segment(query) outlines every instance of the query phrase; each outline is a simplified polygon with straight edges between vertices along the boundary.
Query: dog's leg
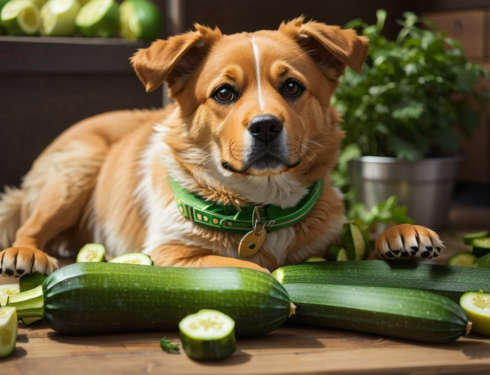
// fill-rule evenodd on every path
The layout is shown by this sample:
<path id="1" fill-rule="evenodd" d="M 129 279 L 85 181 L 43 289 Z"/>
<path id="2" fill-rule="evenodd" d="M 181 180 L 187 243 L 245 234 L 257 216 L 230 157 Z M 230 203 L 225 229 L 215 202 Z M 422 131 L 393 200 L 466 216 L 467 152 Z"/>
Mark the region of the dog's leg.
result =
<path id="1" fill-rule="evenodd" d="M 444 246 L 436 233 L 429 229 L 421 226 L 406 224 L 401 224 L 390 228 L 383 232 L 378 238 L 375 245 L 375 251 L 377 256 L 382 259 L 400 259 L 405 260 L 411 258 L 431 259 L 438 256 L 441 250 Z"/>
<path id="2" fill-rule="evenodd" d="M 0 252 L 0 264 L 2 276 L 16 277 L 35 272 L 49 274 L 59 267 L 56 259 L 39 250 L 44 246 L 46 242 L 77 223 L 96 183 L 97 176 L 108 149 L 107 145 L 102 139 L 95 137 L 85 137 L 83 143 L 78 140 L 49 155 L 43 156 L 47 160 L 42 160 L 34 166 L 27 177 L 37 174 L 47 176 L 41 190 L 38 200 L 27 219 L 18 230 L 12 247 Z"/>
<path id="3" fill-rule="evenodd" d="M 226 257 L 214 255 L 211 251 L 189 246 L 173 244 L 161 246 L 154 250 L 149 254 L 156 266 L 198 267 L 229 267 L 248 268 L 268 273 L 268 270 L 252 262 Z"/>

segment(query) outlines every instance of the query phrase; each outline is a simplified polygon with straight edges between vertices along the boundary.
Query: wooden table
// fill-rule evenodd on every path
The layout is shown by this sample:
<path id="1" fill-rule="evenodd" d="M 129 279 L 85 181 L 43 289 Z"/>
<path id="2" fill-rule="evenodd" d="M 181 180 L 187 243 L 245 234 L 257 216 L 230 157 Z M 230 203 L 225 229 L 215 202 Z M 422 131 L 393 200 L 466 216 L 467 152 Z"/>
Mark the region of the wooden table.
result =
<path id="1" fill-rule="evenodd" d="M 19 334 L 16 350 L 12 356 L 0 361 L 0 374 L 31 374 L 35 375 L 52 374 L 150 374 L 324 374 L 328 373 L 387 374 L 490 374 L 490 339 L 472 334 L 451 344 L 441 345 L 430 345 L 346 331 L 288 324 L 265 336 L 253 338 L 238 338 L 237 351 L 229 358 L 219 363 L 194 362 L 184 354 L 166 354 L 159 348 L 159 341 L 165 335 L 175 343 L 180 343 L 178 332 L 119 334 L 81 337 L 59 335 L 41 323 L 28 328 L 19 323 Z M 443 234 L 447 248 L 438 259 L 438 263 L 445 263 L 452 254 L 465 250 L 464 246 Z"/>

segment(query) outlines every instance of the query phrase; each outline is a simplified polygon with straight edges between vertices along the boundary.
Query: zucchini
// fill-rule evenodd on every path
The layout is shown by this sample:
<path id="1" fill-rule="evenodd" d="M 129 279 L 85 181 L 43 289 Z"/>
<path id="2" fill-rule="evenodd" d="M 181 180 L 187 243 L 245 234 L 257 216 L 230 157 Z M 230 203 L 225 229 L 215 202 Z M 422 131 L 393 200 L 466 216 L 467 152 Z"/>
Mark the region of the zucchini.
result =
<path id="1" fill-rule="evenodd" d="M 453 266 L 474 267 L 476 266 L 475 262 L 479 259 L 475 256 L 471 254 L 466 252 L 462 252 L 457 254 L 448 259 L 447 265 Z"/>
<path id="2" fill-rule="evenodd" d="M 183 349 L 189 357 L 195 360 L 221 360 L 227 358 L 236 351 L 235 333 L 234 332 L 235 322 L 227 315 L 215 310 L 201 310 L 196 314 L 192 314 L 184 318 L 179 324 L 180 335 Z"/>
<path id="3" fill-rule="evenodd" d="M 485 336 L 490 336 L 490 294 L 469 292 L 464 294 L 461 298 L 460 303 L 465 312 L 472 323 L 472 330 L 475 332 Z"/>
<path id="4" fill-rule="evenodd" d="M 344 247 L 350 260 L 363 260 L 365 253 L 365 247 L 366 249 L 364 238 L 362 232 L 356 224 L 352 222 L 348 222 L 343 225 L 343 241 Z"/>
<path id="5" fill-rule="evenodd" d="M 485 238 L 490 236 L 490 231 L 483 231 L 483 232 L 468 234 L 467 234 L 463 236 L 463 240 L 464 244 L 468 245 L 472 245 L 474 240 L 476 239 Z"/>
<path id="6" fill-rule="evenodd" d="M 347 253 L 345 249 L 338 246 L 332 245 L 328 248 L 327 255 L 327 261 L 345 261 L 349 260 Z"/>
<path id="7" fill-rule="evenodd" d="M 488 238 L 481 238 L 473 240 L 472 252 L 476 257 L 480 257 L 490 253 L 490 237 L 486 237 Z"/>
<path id="8" fill-rule="evenodd" d="M 229 315 L 236 323 L 236 334 L 244 336 L 264 334 L 278 328 L 291 312 L 291 306 L 288 295 L 283 286 L 270 276 L 262 272 L 243 268 L 190 268 L 168 267 L 142 267 L 135 264 L 102 263 L 76 263 L 52 272 L 40 287 L 10 297 L 6 305 L 16 307 L 19 317 L 41 317 L 55 331 L 66 334 L 92 334 L 120 332 L 177 330 L 179 322 L 186 316 L 203 308 L 215 309 Z"/>
<path id="9" fill-rule="evenodd" d="M 34 288 L 42 284 L 47 277 L 47 275 L 42 274 L 35 272 L 37 273 L 29 274 L 25 275 L 20 278 L 19 282 L 20 292 L 23 292 Z"/>
<path id="10" fill-rule="evenodd" d="M 7 303 L 8 297 L 12 295 L 17 294 L 21 291 L 20 290 L 19 284 L 3 284 L 5 285 L 0 285 L 0 307 L 5 305 Z"/>
<path id="11" fill-rule="evenodd" d="M 302 262 L 304 263 L 308 263 L 321 262 L 325 262 L 326 260 L 326 259 L 319 257 L 309 257 Z"/>
<path id="12" fill-rule="evenodd" d="M 79 252 L 77 256 L 76 263 L 86 262 L 100 262 L 104 261 L 105 257 L 105 247 L 100 244 L 94 244 L 90 243 L 83 246 Z"/>
<path id="13" fill-rule="evenodd" d="M 17 331 L 18 327 L 16 310 L 11 307 L 0 307 L 0 358 L 7 357 L 14 351 L 16 343 L 17 337 Z"/>
<path id="14" fill-rule="evenodd" d="M 465 293 L 471 291 L 475 292 L 481 290 L 490 291 L 490 270 L 481 268 L 455 267 L 414 262 L 372 260 L 374 261 L 358 261 L 312 263 L 281 267 L 271 274 L 282 284 L 304 283 L 350 285 L 367 285 L 375 287 L 387 287 L 416 289 L 428 291 L 443 295 L 458 303 L 461 296 Z"/>
<path id="15" fill-rule="evenodd" d="M 477 267 L 486 268 L 490 268 L 490 253 L 479 258 L 478 257 L 475 264 Z"/>
<path id="16" fill-rule="evenodd" d="M 141 253 L 128 253 L 114 258 L 109 261 L 109 262 L 114 263 L 124 263 L 153 266 L 153 260 L 152 262 L 151 257 L 145 254 Z"/>
<path id="17" fill-rule="evenodd" d="M 463 310 L 458 304 L 443 296 L 419 290 L 360 286 L 309 284 L 286 284 L 285 287 L 296 307 L 295 315 L 289 318 L 290 322 L 364 332 L 430 343 L 446 343 L 451 342 L 466 334 L 471 327 Z"/>

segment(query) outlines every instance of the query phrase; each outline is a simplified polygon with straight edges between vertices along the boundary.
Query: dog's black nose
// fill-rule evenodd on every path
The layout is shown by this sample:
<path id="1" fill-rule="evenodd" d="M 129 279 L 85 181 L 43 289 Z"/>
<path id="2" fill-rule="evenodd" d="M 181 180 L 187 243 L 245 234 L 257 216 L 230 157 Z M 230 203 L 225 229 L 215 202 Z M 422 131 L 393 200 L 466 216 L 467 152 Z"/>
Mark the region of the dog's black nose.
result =
<path id="1" fill-rule="evenodd" d="M 248 131 L 256 138 L 261 141 L 266 143 L 269 142 L 277 136 L 283 129 L 283 125 L 281 121 L 276 117 L 272 115 L 261 115 L 252 119 L 248 126 Z"/>

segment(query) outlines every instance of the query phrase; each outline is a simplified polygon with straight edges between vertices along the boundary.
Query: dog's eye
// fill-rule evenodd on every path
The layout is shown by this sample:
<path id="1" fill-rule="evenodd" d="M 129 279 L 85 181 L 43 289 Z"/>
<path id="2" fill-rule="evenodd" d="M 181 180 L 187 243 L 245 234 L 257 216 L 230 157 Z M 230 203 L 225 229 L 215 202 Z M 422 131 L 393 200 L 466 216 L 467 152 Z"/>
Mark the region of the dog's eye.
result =
<path id="1" fill-rule="evenodd" d="M 213 98 L 216 100 L 221 103 L 229 103 L 233 101 L 236 97 L 236 96 L 233 90 L 230 86 L 224 85 L 223 86 L 219 86 L 213 93 Z"/>
<path id="2" fill-rule="evenodd" d="M 302 92 L 303 90 L 303 86 L 296 81 L 291 79 L 287 80 L 284 86 L 284 94 L 289 97 L 295 97 L 299 96 Z"/>

